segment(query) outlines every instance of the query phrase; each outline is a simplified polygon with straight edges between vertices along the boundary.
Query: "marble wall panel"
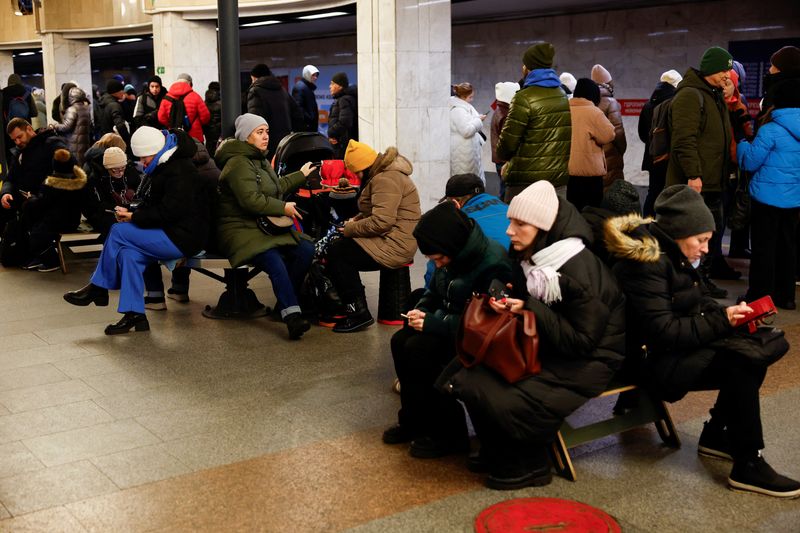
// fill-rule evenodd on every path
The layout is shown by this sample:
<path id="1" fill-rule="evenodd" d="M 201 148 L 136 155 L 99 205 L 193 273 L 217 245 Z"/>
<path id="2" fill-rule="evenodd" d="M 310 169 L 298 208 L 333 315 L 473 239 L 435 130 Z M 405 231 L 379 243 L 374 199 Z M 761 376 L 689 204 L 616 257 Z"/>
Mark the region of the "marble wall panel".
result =
<path id="1" fill-rule="evenodd" d="M 219 80 L 218 70 L 217 39 L 214 21 L 190 21 L 175 13 L 158 13 L 153 16 L 153 41 L 162 45 L 154 47 L 154 59 L 156 68 L 164 66 L 164 72 L 161 76 L 167 86 L 176 80 L 178 74 L 186 72 L 192 76 L 194 89 L 203 95 L 209 82 Z"/>
<path id="2" fill-rule="evenodd" d="M 90 50 L 88 41 L 82 40 L 67 39 L 60 33 L 43 33 L 42 38 L 42 54 L 45 95 L 59 95 L 61 85 L 66 82 L 73 81 L 80 87 L 91 92 L 91 71 Z M 53 97 L 46 99 L 48 121 L 52 122 L 50 116 Z"/>
<path id="3" fill-rule="evenodd" d="M 12 51 L 0 51 L 0 84 L 5 85 L 9 75 L 14 72 L 14 66 L 12 54 Z"/>

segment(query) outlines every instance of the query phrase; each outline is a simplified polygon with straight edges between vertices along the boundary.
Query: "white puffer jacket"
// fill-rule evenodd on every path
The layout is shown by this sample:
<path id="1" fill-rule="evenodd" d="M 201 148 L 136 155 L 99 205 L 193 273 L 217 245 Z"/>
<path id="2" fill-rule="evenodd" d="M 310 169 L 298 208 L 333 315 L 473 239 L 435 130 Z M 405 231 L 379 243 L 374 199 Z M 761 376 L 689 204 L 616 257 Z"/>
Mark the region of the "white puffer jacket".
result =
<path id="1" fill-rule="evenodd" d="M 451 176 L 458 174 L 471 173 L 478 175 L 485 182 L 481 158 L 481 147 L 484 142 L 483 138 L 478 132 L 482 130 L 482 122 L 478 113 L 471 104 L 455 96 L 451 96 L 449 101 L 450 113 L 450 145 L 451 149 L 450 172 Z"/>

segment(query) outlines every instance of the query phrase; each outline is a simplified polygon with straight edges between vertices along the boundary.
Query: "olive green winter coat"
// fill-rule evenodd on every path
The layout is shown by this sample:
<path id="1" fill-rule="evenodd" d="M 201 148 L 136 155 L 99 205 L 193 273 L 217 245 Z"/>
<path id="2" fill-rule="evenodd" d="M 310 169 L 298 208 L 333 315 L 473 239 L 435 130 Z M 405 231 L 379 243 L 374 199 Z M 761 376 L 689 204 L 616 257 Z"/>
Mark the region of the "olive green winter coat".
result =
<path id="1" fill-rule="evenodd" d="M 571 141 L 571 120 L 568 99 L 560 87 L 547 88 L 533 85 L 518 91 L 512 99 L 508 115 L 501 131 L 496 151 L 499 158 L 509 162 L 505 179 L 506 184 L 512 186 L 524 186 L 540 180 L 550 181 L 555 187 L 566 186 L 569 177 L 568 170 Z"/>
<path id="2" fill-rule="evenodd" d="M 722 98 L 721 90 L 709 86 L 695 69 L 690 68 L 678 86 L 677 91 L 672 100 L 670 112 L 670 156 L 667 173 L 667 186 L 677 184 L 686 184 L 689 179 L 701 177 L 703 183 L 702 192 L 721 192 L 725 181 L 729 173 L 729 159 L 732 131 L 727 107 Z M 701 110 L 700 95 L 704 101 Z"/>
<path id="3" fill-rule="evenodd" d="M 292 192 L 306 182 L 302 172 L 295 172 L 279 178 L 261 151 L 249 144 L 232 138 L 221 145 L 215 155 L 217 165 L 223 168 L 219 180 L 219 204 L 217 226 L 217 243 L 221 252 L 228 257 L 232 266 L 237 267 L 247 263 L 258 254 L 276 247 L 296 245 L 300 238 L 310 238 L 293 229 L 288 233 L 276 236 L 267 235 L 258 228 L 256 218 L 263 215 L 283 216 L 285 203 L 282 199 L 284 194 Z"/>

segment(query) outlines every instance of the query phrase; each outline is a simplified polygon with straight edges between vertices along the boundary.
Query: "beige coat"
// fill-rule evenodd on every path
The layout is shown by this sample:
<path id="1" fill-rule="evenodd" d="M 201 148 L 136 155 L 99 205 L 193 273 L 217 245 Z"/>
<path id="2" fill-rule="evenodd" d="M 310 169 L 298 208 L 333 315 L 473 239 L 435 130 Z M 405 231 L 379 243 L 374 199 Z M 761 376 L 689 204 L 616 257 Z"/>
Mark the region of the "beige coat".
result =
<path id="1" fill-rule="evenodd" d="M 615 137 L 615 130 L 614 126 L 600 109 L 590 101 L 584 98 L 572 98 L 569 102 L 571 115 L 572 131 L 570 155 L 568 168 L 570 176 L 605 176 L 607 171 L 603 145 L 612 141 Z"/>
<path id="2" fill-rule="evenodd" d="M 389 147 L 385 154 L 381 154 L 370 169 L 370 176 L 361 194 L 359 201 L 359 214 L 353 221 L 346 223 L 343 230 L 345 237 L 351 237 L 378 263 L 387 268 L 397 268 L 412 261 L 417 248 L 417 243 L 412 233 L 421 215 L 419 197 L 415 184 L 410 178 L 413 169 L 411 163 L 397 152 L 397 148 Z"/>

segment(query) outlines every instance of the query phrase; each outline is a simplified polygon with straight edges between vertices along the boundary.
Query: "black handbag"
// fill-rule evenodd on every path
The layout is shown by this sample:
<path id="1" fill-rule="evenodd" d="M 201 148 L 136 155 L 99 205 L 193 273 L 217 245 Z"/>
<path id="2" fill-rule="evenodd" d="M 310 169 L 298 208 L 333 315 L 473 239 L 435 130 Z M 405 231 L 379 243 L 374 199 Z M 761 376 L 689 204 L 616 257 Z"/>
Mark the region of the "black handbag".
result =
<path id="1" fill-rule="evenodd" d="M 782 330 L 772 327 L 763 326 L 758 328 L 752 333 L 745 330 L 736 330 L 734 334 L 711 343 L 712 347 L 730 352 L 741 354 L 758 366 L 766 367 L 771 365 L 782 358 L 789 351 L 789 344 Z"/>
<path id="2" fill-rule="evenodd" d="M 265 235 L 276 236 L 288 233 L 292 229 L 294 222 L 292 218 L 288 216 L 261 216 L 256 219 L 257 226 Z"/>

